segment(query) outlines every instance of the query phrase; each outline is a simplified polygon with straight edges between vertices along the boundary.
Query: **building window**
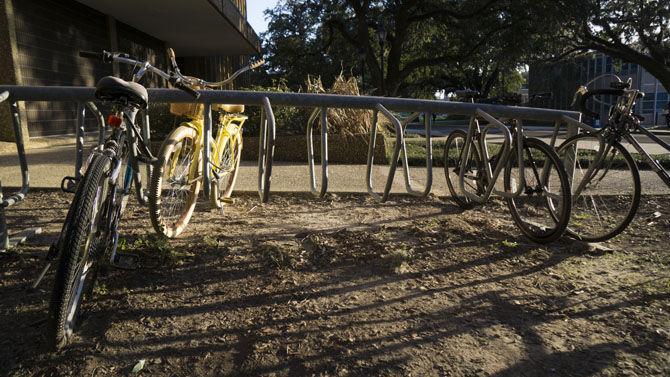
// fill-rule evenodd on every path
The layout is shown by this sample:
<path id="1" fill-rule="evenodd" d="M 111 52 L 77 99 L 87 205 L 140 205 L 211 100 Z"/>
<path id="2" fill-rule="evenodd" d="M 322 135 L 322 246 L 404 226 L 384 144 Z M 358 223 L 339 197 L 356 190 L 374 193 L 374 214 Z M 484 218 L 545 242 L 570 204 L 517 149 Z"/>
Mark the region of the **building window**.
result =
<path id="1" fill-rule="evenodd" d="M 668 104 L 668 93 L 664 92 L 658 92 L 656 96 L 656 108 L 659 109 L 663 109 L 667 108 Z"/>
<path id="2" fill-rule="evenodd" d="M 595 75 L 600 75 L 603 71 L 603 63 L 601 58 L 599 57 L 597 58 L 596 59 L 596 71 Z"/>
<path id="3" fill-rule="evenodd" d="M 607 73 L 611 73 L 612 71 L 612 57 L 609 57 L 609 55 L 606 59 L 605 72 Z"/>

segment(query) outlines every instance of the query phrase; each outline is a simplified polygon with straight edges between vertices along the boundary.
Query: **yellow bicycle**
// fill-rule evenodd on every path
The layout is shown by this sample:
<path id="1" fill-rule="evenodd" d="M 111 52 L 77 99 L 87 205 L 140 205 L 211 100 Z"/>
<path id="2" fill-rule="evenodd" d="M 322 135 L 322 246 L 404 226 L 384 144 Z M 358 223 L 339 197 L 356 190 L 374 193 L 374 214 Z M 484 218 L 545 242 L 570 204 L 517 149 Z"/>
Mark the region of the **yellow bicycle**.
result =
<path id="1" fill-rule="evenodd" d="M 156 232 L 171 238 L 179 236 L 186 228 L 194 211 L 202 181 L 202 168 L 204 117 L 204 104 L 172 104 L 170 109 L 173 114 L 187 117 L 187 120 L 174 129 L 163 143 L 152 173 L 149 195 L 149 210 L 152 224 Z M 235 184 L 240 163 L 242 147 L 242 128 L 247 117 L 240 114 L 244 112 L 244 105 L 232 105 L 218 104 L 212 106 L 212 110 L 219 113 L 219 120 L 216 125 L 216 135 L 211 142 L 211 168 L 210 204 L 216 208 L 221 208 L 231 195 Z M 219 87 L 230 82 L 241 73 L 259 66 L 264 62 L 256 62 L 241 69 L 224 81 L 213 83 L 180 74 L 175 61 L 173 52 L 169 50 L 174 71 L 182 78 L 181 83 L 192 88 L 210 88 Z"/>

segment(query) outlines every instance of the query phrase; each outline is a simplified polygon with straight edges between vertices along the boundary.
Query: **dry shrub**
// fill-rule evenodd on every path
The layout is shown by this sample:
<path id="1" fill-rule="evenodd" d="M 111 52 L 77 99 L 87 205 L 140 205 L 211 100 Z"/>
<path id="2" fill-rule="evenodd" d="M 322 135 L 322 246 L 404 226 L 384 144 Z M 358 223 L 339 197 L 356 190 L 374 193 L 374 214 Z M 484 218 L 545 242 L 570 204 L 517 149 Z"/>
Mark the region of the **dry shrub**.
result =
<path id="1" fill-rule="evenodd" d="M 332 108 L 328 110 L 328 119 L 329 133 L 338 134 L 342 134 L 350 136 L 357 135 L 364 135 L 368 134 L 372 123 L 372 110 L 344 108 Z M 358 96 L 360 95 L 357 79 L 353 77 L 345 78 L 342 72 L 336 79 L 331 88 L 327 91 L 324 87 L 321 78 L 308 76 L 306 83 L 307 91 L 311 93 L 321 93 Z M 380 123 L 386 122 L 382 116 Z M 387 127 L 380 127 L 383 130 Z"/>

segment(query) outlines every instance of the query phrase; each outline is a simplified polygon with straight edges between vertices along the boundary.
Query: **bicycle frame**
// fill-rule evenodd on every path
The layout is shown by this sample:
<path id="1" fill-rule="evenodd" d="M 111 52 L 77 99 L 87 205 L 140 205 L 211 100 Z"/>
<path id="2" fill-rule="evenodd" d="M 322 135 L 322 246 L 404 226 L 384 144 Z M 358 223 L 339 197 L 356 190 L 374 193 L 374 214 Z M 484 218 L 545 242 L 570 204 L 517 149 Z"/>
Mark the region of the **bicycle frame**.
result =
<path id="1" fill-rule="evenodd" d="M 624 137 L 638 152 L 642 157 L 650 166 L 654 172 L 658 175 L 667 186 L 670 187 L 670 174 L 659 162 L 651 157 L 651 156 L 629 132 Z M 662 140 L 657 136 L 642 127 L 637 126 L 637 130 L 665 149 L 670 152 L 670 145 Z"/>
<path id="2" fill-rule="evenodd" d="M 228 138 L 233 138 L 240 133 L 244 122 L 248 119 L 246 116 L 235 114 L 222 114 L 216 138 L 210 144 L 210 152 L 209 161 L 218 161 L 225 148 L 224 141 Z M 200 118 L 191 118 L 190 120 L 181 124 L 182 126 L 186 126 L 195 130 L 197 135 L 194 146 L 195 153 L 193 155 L 193 160 L 190 166 L 188 178 L 189 184 L 197 179 L 201 179 L 200 170 L 202 166 L 200 158 L 205 159 L 204 136 L 204 120 Z M 213 172 L 216 167 L 210 162 L 208 172 L 211 181 Z M 174 159 L 174 163 L 170 167 L 168 174 L 172 175 L 176 166 L 178 159 Z"/>

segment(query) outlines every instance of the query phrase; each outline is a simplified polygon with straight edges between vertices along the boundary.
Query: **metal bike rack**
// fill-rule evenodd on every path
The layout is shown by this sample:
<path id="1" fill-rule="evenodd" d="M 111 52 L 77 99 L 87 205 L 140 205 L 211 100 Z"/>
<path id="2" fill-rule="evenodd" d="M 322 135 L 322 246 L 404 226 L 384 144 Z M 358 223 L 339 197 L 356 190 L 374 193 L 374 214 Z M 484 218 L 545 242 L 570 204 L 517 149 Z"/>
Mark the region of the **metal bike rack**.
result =
<path id="1" fill-rule="evenodd" d="M 424 196 L 430 192 L 432 181 L 432 151 L 430 139 L 430 114 L 447 114 L 471 116 L 484 113 L 493 118 L 500 118 L 554 122 L 556 129 L 553 136 L 554 142 L 560 126 L 567 125 L 569 134 L 580 128 L 590 132 L 589 127 L 580 122 L 580 112 L 497 105 L 382 97 L 321 94 L 214 90 L 200 91 L 200 98 L 196 100 L 178 89 L 148 89 L 151 103 L 232 103 L 262 107 L 262 113 L 259 152 L 258 191 L 262 202 L 269 200 L 276 126 L 272 106 L 288 106 L 317 108 L 322 119 L 322 177 L 320 190 L 316 186 L 313 153 L 310 154 L 310 188 L 320 197 L 328 191 L 328 167 L 327 118 L 323 116 L 329 108 L 344 108 L 373 110 L 373 120 L 375 125 L 380 112 L 390 119 L 396 131 L 394 153 L 384 189 L 381 195 L 374 192 L 372 182 L 373 155 L 377 132 L 376 127 L 370 129 L 370 143 L 366 181 L 368 192 L 380 202 L 388 199 L 399 158 L 402 152 L 407 193 Z M 426 160 L 428 179 L 422 191 L 412 187 L 407 161 L 404 131 L 409 121 L 401 122 L 388 110 L 426 114 L 426 130 L 427 152 Z M 46 87 L 0 86 L 0 91 L 9 91 L 13 101 L 69 101 L 87 104 L 94 101 L 94 87 Z M 205 115 L 210 128 L 203 137 L 211 139 L 211 105 Z M 209 177 L 205 174 L 203 191 L 209 194 Z M 83 146 L 76 149 L 78 162 L 83 160 Z M 149 120 L 143 123 L 143 136 L 148 136 Z M 83 127 L 78 127 L 78 142 L 83 142 Z M 207 152 L 203 162 L 203 167 L 211 166 Z M 78 115 L 83 118 L 84 106 L 78 107 Z M 313 152 L 313 144 L 308 142 L 308 152 Z M 314 119 L 309 128 L 311 134 Z M 99 112 L 93 111 L 101 119 Z"/>
<path id="2" fill-rule="evenodd" d="M 408 194 L 416 196 L 425 197 L 430 193 L 433 179 L 432 170 L 432 162 L 433 158 L 432 149 L 432 121 L 430 113 L 424 113 L 425 119 L 424 117 L 425 139 L 427 152 L 426 155 L 426 184 L 422 190 L 418 190 L 413 187 L 412 184 L 407 153 L 405 133 L 406 132 L 406 128 L 410 123 L 421 115 L 421 112 L 416 112 L 409 117 L 402 121 L 403 137 L 402 153 L 403 157 L 403 168 L 406 190 Z"/>
<path id="3" fill-rule="evenodd" d="M 512 140 L 510 131 L 503 123 L 480 109 L 477 109 L 471 118 L 468 132 L 463 152 L 463 156 L 468 156 L 474 137 L 474 133 L 480 131 L 479 123 L 477 118 L 481 117 L 489 123 L 482 132 L 482 136 L 478 138 L 480 143 L 479 147 L 483 154 L 484 162 L 486 162 L 490 159 L 486 142 L 486 134 L 488 129 L 496 127 L 502 133 L 504 138 L 503 143 L 500 160 L 505 162 L 510 154 Z M 466 159 L 461 162 L 461 169 L 459 175 L 459 188 L 465 196 L 476 202 L 485 202 L 489 197 L 495 186 L 494 184 L 503 168 L 504 164 L 497 164 L 495 170 L 491 171 L 490 164 L 486 163 L 486 174 L 490 179 L 491 183 L 484 194 L 478 195 L 468 192 L 464 187 L 464 177 L 466 169 L 463 170 Z"/>
<path id="4" fill-rule="evenodd" d="M 328 141 L 327 136 L 328 128 L 327 121 L 328 121 L 326 108 L 317 108 L 312 113 L 307 124 L 307 150 L 309 167 L 310 181 L 310 190 L 312 194 L 318 197 L 324 197 L 327 192 L 328 188 L 329 173 L 328 172 Z M 313 138 L 313 126 L 317 118 L 320 118 L 321 132 L 321 165 L 322 169 L 321 180 L 321 188 L 317 189 L 315 173 L 314 151 Z"/>
<path id="5" fill-rule="evenodd" d="M 6 209 L 19 202 L 25 199 L 29 190 L 29 174 L 22 129 L 21 128 L 19 111 L 17 102 L 11 102 L 10 106 L 15 140 L 21 170 L 22 182 L 22 186 L 19 191 L 5 198 L 3 194 L 1 181 L 0 184 L 0 252 L 6 251 L 22 243 L 28 238 L 33 235 L 41 233 L 42 229 L 38 227 L 36 228 L 31 228 L 10 237 L 6 221 Z M 9 92 L 0 90 L 0 103 L 11 97 Z"/>

